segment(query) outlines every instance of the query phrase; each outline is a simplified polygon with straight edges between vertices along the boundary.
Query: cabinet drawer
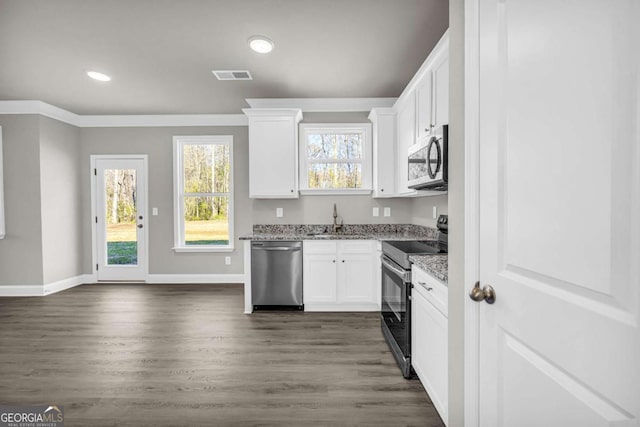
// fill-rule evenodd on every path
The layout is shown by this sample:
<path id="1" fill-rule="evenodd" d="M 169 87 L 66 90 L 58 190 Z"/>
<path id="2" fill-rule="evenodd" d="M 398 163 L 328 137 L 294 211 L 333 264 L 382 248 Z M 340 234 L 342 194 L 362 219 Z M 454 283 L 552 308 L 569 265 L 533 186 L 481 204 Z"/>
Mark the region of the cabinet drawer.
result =
<path id="1" fill-rule="evenodd" d="M 307 240 L 303 240 L 303 254 L 331 254 L 335 255 L 337 251 L 337 241 L 325 241 Z"/>
<path id="2" fill-rule="evenodd" d="M 357 240 L 351 241 L 347 240 L 339 241 L 338 249 L 339 253 L 343 254 L 373 254 L 373 241 L 369 240 Z"/>
<path id="3" fill-rule="evenodd" d="M 414 266 L 412 268 L 412 277 L 413 291 L 418 292 L 444 315 L 448 317 L 448 287 L 442 282 L 433 276 L 421 269 Z"/>

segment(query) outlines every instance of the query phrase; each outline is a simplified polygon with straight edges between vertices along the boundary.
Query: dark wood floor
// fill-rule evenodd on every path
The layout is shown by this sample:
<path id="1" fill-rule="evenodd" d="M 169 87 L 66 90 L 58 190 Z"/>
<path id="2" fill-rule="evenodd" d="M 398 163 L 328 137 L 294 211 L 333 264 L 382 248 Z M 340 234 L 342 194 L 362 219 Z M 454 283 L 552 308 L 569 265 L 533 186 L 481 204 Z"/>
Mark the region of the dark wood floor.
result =
<path id="1" fill-rule="evenodd" d="M 443 426 L 419 381 L 403 379 L 382 337 L 377 313 L 332 313 L 268 312 L 243 315 L 242 285 L 86 285 L 46 297 L 18 298 L 0 298 L 0 404 L 64 404 L 65 426 Z"/>

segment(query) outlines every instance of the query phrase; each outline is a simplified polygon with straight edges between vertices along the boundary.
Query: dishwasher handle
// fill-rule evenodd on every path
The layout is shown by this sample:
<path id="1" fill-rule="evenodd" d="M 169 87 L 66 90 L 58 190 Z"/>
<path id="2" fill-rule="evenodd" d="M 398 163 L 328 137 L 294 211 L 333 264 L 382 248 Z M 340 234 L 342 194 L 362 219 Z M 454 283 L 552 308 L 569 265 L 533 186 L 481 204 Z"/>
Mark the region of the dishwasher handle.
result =
<path id="1" fill-rule="evenodd" d="M 276 251 L 288 251 L 292 252 L 295 251 L 299 251 L 302 249 L 299 247 L 288 247 L 284 246 L 278 247 L 269 247 L 257 246 L 253 246 L 252 249 L 255 250 Z"/>

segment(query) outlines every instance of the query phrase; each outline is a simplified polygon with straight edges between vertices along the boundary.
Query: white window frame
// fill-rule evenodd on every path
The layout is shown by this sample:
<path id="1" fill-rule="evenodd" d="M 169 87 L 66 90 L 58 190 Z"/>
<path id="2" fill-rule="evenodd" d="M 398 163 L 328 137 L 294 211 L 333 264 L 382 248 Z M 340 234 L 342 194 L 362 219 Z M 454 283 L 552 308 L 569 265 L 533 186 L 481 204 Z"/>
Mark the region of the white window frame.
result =
<path id="1" fill-rule="evenodd" d="M 4 239 L 6 231 L 5 227 L 4 204 L 4 195 L 3 172 L 3 155 L 2 132 L 2 127 L 0 127 L 0 239 Z"/>
<path id="2" fill-rule="evenodd" d="M 371 194 L 372 190 L 372 141 L 371 134 L 372 132 L 370 123 L 304 123 L 299 125 L 299 131 L 300 193 L 308 195 L 324 195 L 328 194 L 337 195 Z M 309 163 L 307 141 L 307 134 L 316 132 L 337 133 L 360 132 L 363 136 L 363 145 L 362 160 L 358 162 L 351 160 L 335 160 L 322 163 L 362 163 L 362 188 L 324 189 L 315 189 L 309 188 L 308 177 L 308 167 Z"/>
<path id="3" fill-rule="evenodd" d="M 174 164 L 174 250 L 177 252 L 232 252 L 234 249 L 234 183 L 233 177 L 234 173 L 233 154 L 233 135 L 205 135 L 201 136 L 173 136 Z M 189 144 L 226 144 L 229 148 L 230 178 L 229 187 L 229 193 L 189 193 L 190 196 L 226 196 L 229 198 L 228 205 L 229 212 L 228 216 L 229 226 L 229 245 L 185 245 L 184 216 L 184 182 L 182 148 Z"/>

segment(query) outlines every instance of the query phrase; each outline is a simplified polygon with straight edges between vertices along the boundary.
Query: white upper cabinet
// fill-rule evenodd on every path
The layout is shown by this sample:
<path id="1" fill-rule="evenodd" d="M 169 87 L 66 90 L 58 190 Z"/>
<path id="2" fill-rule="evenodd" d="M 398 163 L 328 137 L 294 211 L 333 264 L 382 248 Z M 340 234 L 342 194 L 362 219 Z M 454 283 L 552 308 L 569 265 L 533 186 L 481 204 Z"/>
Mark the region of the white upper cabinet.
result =
<path id="1" fill-rule="evenodd" d="M 396 192 L 399 195 L 414 195 L 418 192 L 407 187 L 408 183 L 408 148 L 415 143 L 415 118 L 416 120 L 415 108 L 416 104 L 415 99 L 415 92 L 411 91 L 396 103 L 395 108 L 397 112 L 397 149 L 396 153 L 397 157 L 396 168 L 397 173 Z"/>
<path id="2" fill-rule="evenodd" d="M 416 85 L 415 94 L 416 107 L 415 134 L 417 142 L 427 137 L 433 125 L 432 114 L 432 72 L 427 72 L 419 81 Z"/>
<path id="3" fill-rule="evenodd" d="M 431 73 L 432 79 L 432 109 L 431 114 L 433 127 L 438 127 L 449 123 L 449 61 L 448 42 L 438 53 L 438 55 L 435 59 Z"/>
<path id="4" fill-rule="evenodd" d="M 396 102 L 392 109 L 396 114 L 395 180 L 395 195 L 399 197 L 410 197 L 447 194 L 441 191 L 417 191 L 407 187 L 408 175 L 408 164 L 407 160 L 409 147 L 429 137 L 431 129 L 448 123 L 449 95 L 449 45 L 448 32 L 446 32 L 437 44 Z"/>
<path id="5" fill-rule="evenodd" d="M 432 129 L 448 123 L 449 113 L 449 66 L 448 43 L 441 42 L 428 58 L 428 67 L 416 85 L 416 142 L 420 141 L 428 137 Z"/>
<path id="6" fill-rule="evenodd" d="M 249 122 L 249 197 L 254 198 L 298 198 L 298 124 L 302 118 L 301 109 L 244 109 L 243 112 L 248 116 Z"/>
<path id="7" fill-rule="evenodd" d="M 390 108 L 373 108 L 369 116 L 372 123 L 373 169 L 373 198 L 392 197 L 395 195 L 396 173 L 396 114 L 394 110 Z"/>

